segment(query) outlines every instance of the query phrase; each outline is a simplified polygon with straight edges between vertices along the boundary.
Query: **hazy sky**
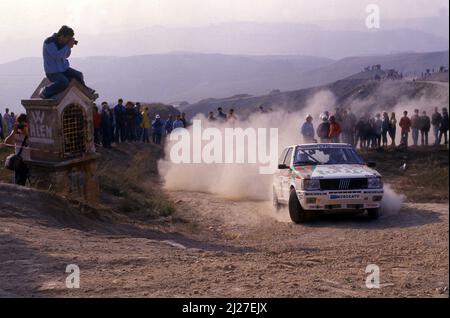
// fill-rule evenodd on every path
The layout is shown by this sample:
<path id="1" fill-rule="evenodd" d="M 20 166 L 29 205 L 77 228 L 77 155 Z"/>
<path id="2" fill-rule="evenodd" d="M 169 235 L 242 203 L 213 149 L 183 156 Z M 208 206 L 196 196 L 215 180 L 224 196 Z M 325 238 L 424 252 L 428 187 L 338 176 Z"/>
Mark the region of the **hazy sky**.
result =
<path id="1" fill-rule="evenodd" d="M 70 25 L 75 29 L 77 38 L 87 44 L 86 38 L 96 38 L 101 48 L 101 34 L 133 30 L 154 26 L 177 26 L 181 27 L 198 26 L 228 22 L 244 21 L 257 22 L 296 22 L 303 23 L 314 22 L 320 26 L 320 21 L 331 21 L 354 20 L 362 25 L 367 17 L 366 6 L 373 3 L 379 5 L 381 12 L 381 23 L 384 19 L 395 20 L 443 15 L 448 16 L 448 0 L 0 0 L 0 63 L 30 56 L 39 56 L 43 40 L 64 24 Z M 86 48 L 77 50 L 74 56 L 83 56 L 93 53 Z M 97 49 L 96 54 L 101 55 L 106 53 Z M 174 50 L 167 46 L 167 51 Z M 130 38 L 134 35 L 130 32 Z"/>
<path id="2" fill-rule="evenodd" d="M 116 31 L 140 28 L 154 25 L 177 26 L 192 26 L 231 21 L 252 21 L 265 22 L 269 21 L 302 22 L 321 20 L 350 19 L 359 19 L 365 17 L 365 5 L 372 3 L 380 5 L 383 19 L 401 19 L 413 17 L 432 16 L 442 14 L 448 10 L 448 0 L 285 0 L 62 0 L 0 0 L 0 42 L 4 39 L 15 34 L 28 35 L 38 35 L 42 37 L 42 32 L 53 30 L 62 24 L 68 24 L 76 28 L 78 32 L 100 33 L 104 31 Z"/>

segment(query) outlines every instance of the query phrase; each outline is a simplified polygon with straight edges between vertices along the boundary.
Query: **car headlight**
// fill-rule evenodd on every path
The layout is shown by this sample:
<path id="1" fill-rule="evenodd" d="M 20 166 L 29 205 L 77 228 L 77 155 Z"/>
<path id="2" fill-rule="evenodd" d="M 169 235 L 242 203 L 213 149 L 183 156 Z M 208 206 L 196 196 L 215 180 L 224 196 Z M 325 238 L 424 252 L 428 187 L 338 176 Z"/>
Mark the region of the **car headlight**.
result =
<path id="1" fill-rule="evenodd" d="M 369 178 L 368 181 L 368 188 L 371 189 L 378 189 L 383 187 L 383 183 L 381 178 Z"/>
<path id="2" fill-rule="evenodd" d="M 303 189 L 306 190 L 320 190 L 320 180 L 316 179 L 304 179 L 303 182 Z"/>

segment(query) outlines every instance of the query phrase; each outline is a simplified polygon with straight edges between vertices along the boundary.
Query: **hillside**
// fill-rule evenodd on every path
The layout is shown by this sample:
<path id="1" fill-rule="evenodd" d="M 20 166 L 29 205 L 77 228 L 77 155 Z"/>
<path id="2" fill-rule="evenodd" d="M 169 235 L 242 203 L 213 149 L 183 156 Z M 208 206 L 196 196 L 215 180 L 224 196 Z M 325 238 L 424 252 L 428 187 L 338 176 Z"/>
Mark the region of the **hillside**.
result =
<path id="1" fill-rule="evenodd" d="M 408 170 L 401 175 L 396 168 L 404 155 L 400 153 L 381 154 L 372 152 L 363 154 L 366 159 L 377 160 L 385 180 L 407 195 L 407 202 L 402 203 L 398 195 L 389 190 L 386 196 L 395 200 L 398 210 L 388 209 L 377 222 L 369 222 L 365 215 L 319 217 L 307 225 L 294 225 L 287 221 L 287 211 L 274 212 L 269 202 L 258 202 L 247 200 L 234 201 L 204 193 L 162 191 L 157 180 L 154 161 L 161 156 L 161 149 L 152 146 L 122 145 L 109 151 L 100 150 L 102 154 L 100 173 L 103 195 L 101 207 L 89 207 L 46 192 L 0 183 L 0 297 L 249 297 L 393 297 L 448 297 L 448 186 L 442 184 L 448 177 L 448 151 L 444 150 L 433 153 L 426 151 L 408 153 Z M 386 276 L 381 289 L 368 289 L 364 284 L 364 266 L 371 263 L 382 264 Z M 65 283 L 68 275 L 65 271 L 68 264 L 76 264 L 81 270 L 80 289 L 68 289 Z M 442 167 L 431 174 L 427 173 L 430 166 Z M 367 255 L 368 241 L 372 252 Z M 6 152 L 0 150 L 2 159 Z"/>
<path id="2" fill-rule="evenodd" d="M 448 84 L 449 80 L 449 73 L 448 71 L 446 72 L 437 72 L 430 75 L 430 76 L 423 80 L 424 81 L 437 82 L 441 82 L 445 83 L 446 81 Z M 422 80 L 421 78 L 420 80 Z"/>
<path id="3" fill-rule="evenodd" d="M 328 59 L 298 56 L 231 56 L 216 54 L 173 53 L 167 54 L 148 55 L 127 57 L 95 57 L 72 59 L 72 66 L 83 71 L 87 82 L 90 86 L 95 87 L 100 94 L 102 100 L 115 101 L 119 98 L 170 103 L 186 100 L 192 102 L 210 96 L 225 96 L 241 92 L 264 93 L 278 87 L 287 88 L 294 88 L 302 72 L 327 65 L 334 61 Z M 20 99 L 31 94 L 43 76 L 42 61 L 38 58 L 28 58 L 5 64 L 0 64 L 0 105 L 19 106 Z"/>
<path id="4" fill-rule="evenodd" d="M 278 89 L 284 91 L 293 90 L 327 84 L 347 77 L 363 70 L 368 65 L 381 64 L 384 69 L 394 68 L 404 73 L 422 72 L 426 69 L 438 68 L 442 65 L 448 67 L 448 51 L 443 52 L 411 53 L 376 56 L 351 57 L 336 61 L 323 58 L 293 55 L 279 56 L 247 56 L 212 54 L 179 53 L 121 57 L 101 57 L 75 58 L 71 61 L 73 66 L 83 71 L 89 85 L 96 88 L 100 95 L 100 99 L 114 102 L 120 97 L 126 99 L 172 103 L 186 101 L 193 103 L 206 98 L 232 96 L 238 94 L 263 95 Z M 21 99 L 31 94 L 42 78 L 42 61 L 38 58 L 28 58 L 0 65 L 0 107 L 9 107 L 18 111 Z"/>
<path id="5" fill-rule="evenodd" d="M 374 109 L 384 110 L 393 109 L 396 105 L 404 103 L 406 108 L 412 104 L 423 103 L 427 99 L 432 100 L 435 106 L 445 107 L 448 103 L 449 98 L 448 93 L 448 86 L 435 84 L 430 82 L 396 81 L 350 80 L 340 80 L 330 84 L 317 87 L 266 95 L 241 98 L 209 99 L 190 105 L 182 110 L 191 116 L 201 113 L 206 114 L 210 111 L 215 111 L 219 106 L 225 109 L 234 108 L 240 116 L 245 117 L 249 114 L 256 111 L 258 107 L 262 105 L 267 109 L 271 108 L 274 110 L 280 109 L 292 112 L 305 108 L 314 96 L 320 92 L 328 92 L 332 94 L 335 99 L 335 104 L 344 107 L 352 107 L 355 112 L 361 112 L 367 109 L 375 110 Z M 326 109 L 333 110 L 334 104 L 328 105 L 320 105 L 321 111 Z M 426 104 L 426 109 L 430 108 L 430 104 Z"/>
<path id="6" fill-rule="evenodd" d="M 407 76 L 419 75 L 427 69 L 437 69 L 441 66 L 447 66 L 449 63 L 449 51 L 439 51 L 441 52 L 418 53 L 403 53 L 386 55 L 366 56 L 355 56 L 345 58 L 334 63 L 312 71 L 306 71 L 303 75 L 309 86 L 321 85 L 349 77 L 359 72 L 363 71 L 365 67 L 380 64 L 383 70 L 393 69 Z"/>

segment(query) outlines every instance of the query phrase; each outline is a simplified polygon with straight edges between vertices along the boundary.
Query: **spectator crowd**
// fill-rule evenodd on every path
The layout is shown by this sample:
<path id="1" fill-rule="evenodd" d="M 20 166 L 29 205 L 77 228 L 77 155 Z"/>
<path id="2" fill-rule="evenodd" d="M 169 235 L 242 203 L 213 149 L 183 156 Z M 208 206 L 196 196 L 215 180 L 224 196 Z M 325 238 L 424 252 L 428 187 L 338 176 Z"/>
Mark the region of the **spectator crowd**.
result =
<path id="1" fill-rule="evenodd" d="M 350 109 L 336 108 L 334 115 L 327 111 L 323 112 L 318 118 L 319 122 L 316 129 L 313 116 L 308 115 L 299 130 L 304 143 L 346 143 L 362 149 L 376 149 L 389 146 L 396 147 L 397 138 L 401 137 L 398 146 L 408 148 L 411 139 L 414 146 L 421 146 L 448 144 L 449 118 L 448 111 L 445 107 L 440 110 L 436 107 L 431 116 L 424 110 L 415 109 L 411 117 L 408 111 L 404 111 L 402 117 L 398 119 L 395 112 L 385 112 L 373 114 L 366 113 L 358 118 Z M 186 114 L 168 115 L 166 119 L 157 114 L 151 119 L 148 105 L 144 107 L 139 103 L 128 102 L 124 104 L 123 99 L 119 99 L 117 105 L 111 107 L 107 102 L 103 102 L 100 107 L 93 105 L 94 143 L 110 149 L 112 144 L 129 143 L 152 143 L 160 145 L 164 136 L 168 135 L 174 130 L 180 128 L 187 128 L 188 124 Z M 16 121 L 16 115 L 6 107 L 4 114 L 0 113 L 0 140 L 4 140 L 12 131 Z M 233 127 L 238 119 L 234 109 L 224 112 L 223 107 L 218 107 L 217 113 L 209 112 L 207 119 L 211 122 L 226 122 Z M 258 111 L 265 113 L 272 111 L 271 109 L 267 111 L 261 106 Z"/>
<path id="2" fill-rule="evenodd" d="M 358 118 L 350 109 L 337 108 L 334 114 L 330 114 L 327 110 L 319 116 L 320 122 L 316 131 L 314 128 L 312 115 L 308 115 L 301 127 L 301 134 L 305 143 L 314 143 L 318 141 L 322 143 L 346 143 L 362 149 L 376 149 L 391 146 L 395 147 L 398 134 L 400 137 L 399 147 L 407 148 L 411 139 L 414 146 L 427 146 L 431 144 L 439 145 L 443 142 L 448 146 L 449 117 L 447 108 L 443 107 L 441 113 L 437 107 L 436 107 L 430 117 L 424 109 L 421 113 L 417 108 L 410 117 L 408 111 L 404 111 L 402 117 L 398 120 L 395 112 L 390 113 L 386 112 L 373 114 L 367 113 Z M 430 131 L 433 135 L 433 140 L 430 140 Z"/>
<path id="3" fill-rule="evenodd" d="M 7 108 L 6 108 L 4 113 L 2 114 L 0 111 L 0 140 L 3 140 L 12 132 L 17 119 L 17 116 Z"/>
<path id="4" fill-rule="evenodd" d="M 163 137 L 171 133 L 174 129 L 187 127 L 186 114 L 170 115 L 164 119 L 158 114 L 153 118 L 150 118 L 149 106 L 143 106 L 139 103 L 128 102 L 124 105 L 123 99 L 119 99 L 117 105 L 111 107 L 107 102 L 103 102 L 100 108 L 95 105 L 93 111 L 94 135 L 94 143 L 101 144 L 106 148 L 111 148 L 111 144 L 143 142 L 144 143 L 150 143 L 150 139 L 155 144 L 160 145 Z"/>

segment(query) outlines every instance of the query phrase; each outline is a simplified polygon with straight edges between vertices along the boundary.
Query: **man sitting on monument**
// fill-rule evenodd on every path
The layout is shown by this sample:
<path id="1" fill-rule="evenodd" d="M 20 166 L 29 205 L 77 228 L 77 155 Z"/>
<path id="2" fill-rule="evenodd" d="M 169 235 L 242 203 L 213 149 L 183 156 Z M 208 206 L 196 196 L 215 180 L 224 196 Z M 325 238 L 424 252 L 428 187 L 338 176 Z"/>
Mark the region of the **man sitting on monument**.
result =
<path id="1" fill-rule="evenodd" d="M 75 79 L 88 89 L 88 90 L 92 95 L 96 94 L 94 90 L 86 86 L 82 73 L 70 67 L 68 59 L 71 54 L 72 48 L 79 42 L 74 39 L 74 30 L 67 26 L 62 26 L 60 30 L 52 36 L 44 40 L 43 49 L 44 69 L 47 77 L 52 83 L 42 89 L 39 95 L 40 98 L 45 99 L 49 99 L 65 90 L 69 85 L 71 80 Z"/>

